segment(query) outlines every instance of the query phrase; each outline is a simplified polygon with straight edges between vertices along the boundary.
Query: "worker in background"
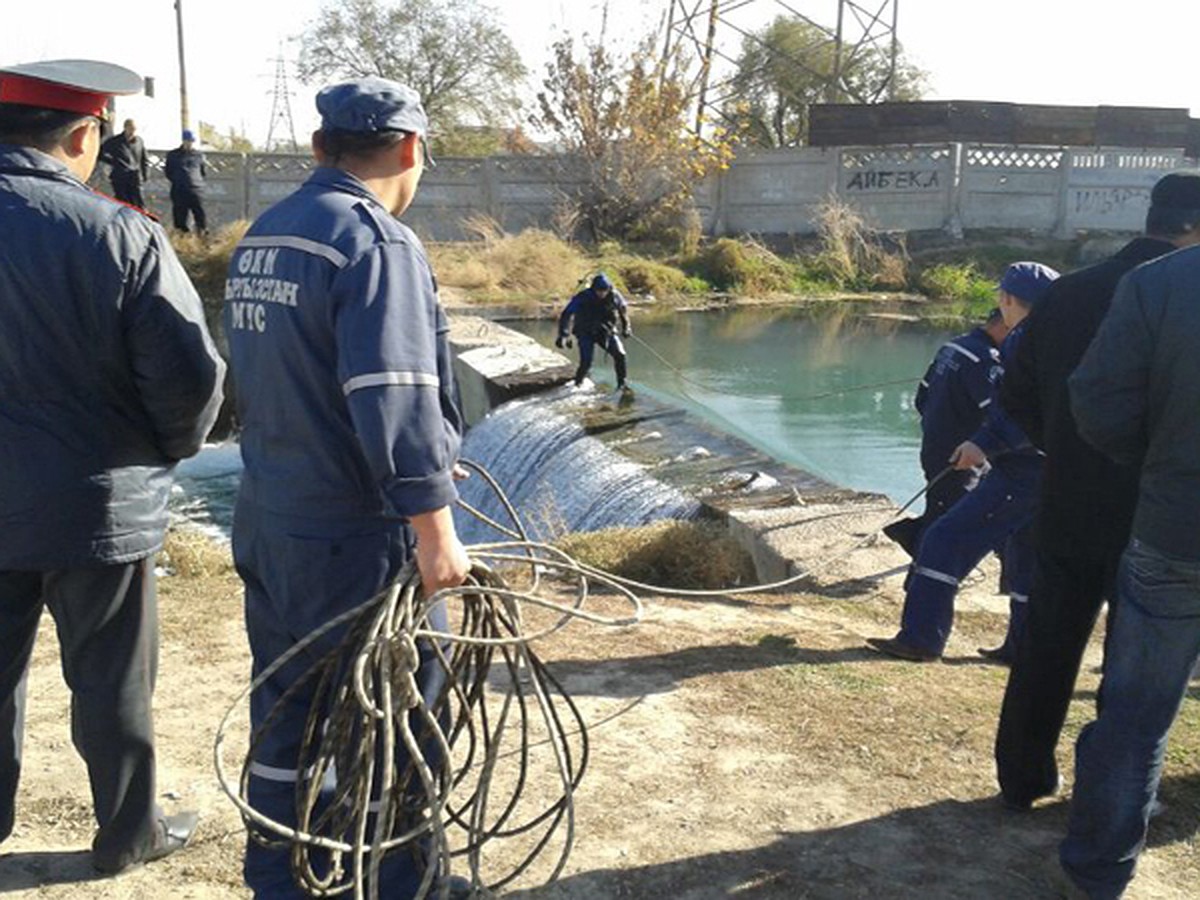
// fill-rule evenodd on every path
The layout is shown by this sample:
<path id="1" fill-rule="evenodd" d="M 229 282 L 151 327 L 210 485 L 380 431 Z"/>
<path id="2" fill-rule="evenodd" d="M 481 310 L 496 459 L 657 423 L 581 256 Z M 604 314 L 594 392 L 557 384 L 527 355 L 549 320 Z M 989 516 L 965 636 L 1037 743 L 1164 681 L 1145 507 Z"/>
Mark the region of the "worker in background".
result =
<path id="1" fill-rule="evenodd" d="M 169 182 L 174 226 L 179 232 L 189 232 L 189 216 L 197 232 L 204 233 L 207 229 L 207 218 L 203 203 L 207 170 L 204 154 L 195 147 L 195 134 L 190 130 L 183 130 L 181 145 L 167 153 L 164 165 L 164 173 Z"/>
<path id="2" fill-rule="evenodd" d="M 602 271 L 592 279 L 590 286 L 572 297 L 560 316 L 555 344 L 560 348 L 570 345 L 569 333 L 574 335 L 579 345 L 579 364 L 574 377 L 574 384 L 579 387 L 591 368 L 595 347 L 599 346 L 612 357 L 617 378 L 617 390 L 626 390 L 627 367 L 626 352 L 622 339 L 632 334 L 629 318 L 627 301 Z"/>
<path id="3" fill-rule="evenodd" d="M 940 660 L 950 635 L 955 597 L 962 580 L 994 547 L 1004 542 L 1005 565 L 1009 568 L 1010 620 L 1005 642 L 998 648 L 979 651 L 986 656 L 1008 660 L 1024 626 L 1032 568 L 1029 527 L 1035 511 L 1042 456 L 996 402 L 1002 368 L 994 371 L 993 399 L 982 427 L 953 451 L 948 462 L 960 471 L 989 467 L 977 488 L 966 494 L 925 532 L 908 581 L 900 632 L 893 638 L 870 638 L 867 643 L 884 654 L 915 661 Z M 1000 349 L 1001 366 L 1019 346 L 1022 334 L 1021 324 L 1057 276 L 1057 272 L 1035 261 L 1010 264 L 998 285 L 999 307 L 1010 332 Z"/>
<path id="4" fill-rule="evenodd" d="M 942 344 L 919 385 L 915 397 L 915 406 L 921 418 L 922 438 L 920 462 L 927 485 L 924 511 L 920 517 L 906 517 L 885 527 L 883 532 L 909 554 L 915 558 L 923 532 L 974 484 L 976 477 L 974 471 L 954 468 L 948 464 L 953 451 L 981 425 L 991 398 L 994 369 L 999 366 L 998 348 L 1009 332 L 999 308 L 994 308 L 983 324 Z"/>
<path id="5" fill-rule="evenodd" d="M 110 166 L 110 179 L 114 198 L 140 208 L 146 208 L 142 185 L 149 179 L 148 162 L 144 141 L 136 133 L 136 124 L 133 119 L 125 119 L 122 132 L 112 136 L 103 142 L 100 149 L 100 161 Z"/>
<path id="6" fill-rule="evenodd" d="M 61 59 L 0 69 L 0 347 L 0 695 L 0 843 L 13 829 L 21 761 L 27 668 L 44 608 L 55 618 L 65 680 L 71 692 L 71 735 L 87 766 L 97 827 L 90 862 L 101 873 L 114 874 L 181 849 L 196 828 L 196 813 L 166 814 L 159 808 L 152 709 L 158 646 L 155 558 L 164 541 L 174 465 L 198 452 L 218 413 L 224 366 L 205 327 L 202 303 L 162 229 L 142 213 L 90 190 L 85 183 L 95 168 L 107 104 L 113 95 L 140 92 L 143 79 L 128 69 L 102 62 Z"/>

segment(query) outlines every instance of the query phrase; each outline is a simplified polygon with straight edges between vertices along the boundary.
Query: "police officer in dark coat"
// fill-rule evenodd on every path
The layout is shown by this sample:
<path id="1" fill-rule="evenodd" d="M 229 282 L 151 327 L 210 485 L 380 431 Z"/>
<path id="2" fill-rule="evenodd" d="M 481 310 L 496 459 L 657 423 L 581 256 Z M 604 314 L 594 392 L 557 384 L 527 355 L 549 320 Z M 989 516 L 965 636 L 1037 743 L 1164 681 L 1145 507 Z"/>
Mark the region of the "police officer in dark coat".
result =
<path id="1" fill-rule="evenodd" d="M 43 62 L 0 70 L 0 388 L 0 842 L 11 834 L 20 764 L 26 673 L 42 609 L 48 607 L 57 624 L 65 679 L 72 693 L 72 737 L 88 768 L 98 829 L 92 848 L 92 865 L 108 874 L 163 856 L 185 844 L 196 822 L 195 814 L 164 816 L 156 804 L 154 743 L 151 710 L 157 651 L 154 555 L 163 543 L 173 465 L 197 452 L 216 416 L 224 367 L 205 328 L 201 303 L 161 228 L 141 213 L 91 191 L 84 183 L 95 167 L 106 103 L 115 94 L 139 91 L 142 79 L 117 65 L 72 60 Z"/>
<path id="2" fill-rule="evenodd" d="M 1137 496 L 1138 469 L 1117 464 L 1080 438 L 1069 404 L 1068 377 L 1082 358 L 1107 313 L 1119 279 L 1131 269 L 1197 239 L 1200 221 L 1190 217 L 1200 208 L 1200 174 L 1174 172 L 1161 178 L 1154 188 L 1144 236 L 1134 240 L 1104 262 L 1059 278 L 1027 320 L 1024 339 L 1006 372 L 1000 399 L 1004 406 L 1046 456 L 1035 536 L 1036 569 L 1026 638 L 1009 675 L 996 741 L 997 772 L 1004 802 L 1015 808 L 1028 808 L 1035 799 L 1055 793 L 1059 780 L 1055 752 L 1084 652 L 1103 601 L 1112 598 L 1117 565 L 1128 538 Z"/>
<path id="3" fill-rule="evenodd" d="M 370 599 L 395 579 L 414 555 L 426 593 L 462 583 L 470 566 L 451 516 L 461 425 L 444 316 L 424 248 L 412 231 L 397 219 L 414 197 L 423 168 L 427 119 L 416 92 L 390 80 L 365 78 L 324 88 L 316 97 L 322 125 L 312 142 L 319 166 L 299 189 L 264 213 L 251 227 L 231 258 L 224 313 L 235 380 L 244 467 L 232 534 L 235 563 L 245 585 L 246 622 L 256 677 L 304 637 L 341 613 Z M 305 767 L 300 757 L 309 705 L 318 686 L 302 679 L 311 657 L 285 665 L 251 696 L 251 725 L 259 729 L 286 693 L 287 699 L 256 748 L 249 770 L 249 801 L 280 824 L 296 823 L 296 790 Z M 307 897 L 291 877 L 288 849 L 248 841 L 244 877 L 259 900 Z M 410 898 L 419 887 L 425 864 L 405 847 L 383 859 L 379 885 L 391 900 Z M 441 668 L 422 663 L 417 676 L 425 695 L 436 696 Z M 310 653 L 336 646 L 345 629 L 334 629 Z M 471 885 L 451 878 L 450 897 L 467 896 Z"/>
<path id="4" fill-rule="evenodd" d="M 148 161 L 143 139 L 136 135 L 136 125 L 133 119 L 126 119 L 121 133 L 113 135 L 100 146 L 100 161 L 110 165 L 110 179 L 114 198 L 142 209 L 146 207 L 142 186 L 148 178 Z"/>
<path id="5" fill-rule="evenodd" d="M 204 154 L 195 147 L 195 134 L 190 130 L 183 130 L 181 145 L 167 153 L 164 164 L 164 173 L 169 182 L 174 227 L 181 232 L 189 232 L 189 214 L 193 220 L 198 233 L 206 232 L 207 222 L 203 201 L 207 171 Z"/>
<path id="6" fill-rule="evenodd" d="M 626 387 L 627 365 L 625 348 L 621 338 L 631 336 L 627 302 L 604 273 L 599 273 L 593 278 L 589 287 L 573 296 L 560 316 L 556 345 L 560 348 L 569 343 L 568 334 L 574 334 L 579 344 L 580 361 L 574 378 L 575 385 L 579 387 L 592 366 L 595 346 L 599 346 L 613 358 L 618 390 Z"/>
<path id="7" fill-rule="evenodd" d="M 993 369 L 999 366 L 998 348 L 1008 332 L 1000 310 L 993 309 L 985 324 L 942 344 L 919 384 L 915 398 L 915 406 L 921 418 L 922 438 L 920 461 L 927 485 L 924 510 L 921 516 L 902 519 L 885 527 L 884 533 L 903 547 L 910 556 L 915 556 L 923 532 L 965 493 L 975 477 L 972 472 L 954 469 L 948 465 L 953 451 L 981 425 L 987 408 L 991 402 Z"/>

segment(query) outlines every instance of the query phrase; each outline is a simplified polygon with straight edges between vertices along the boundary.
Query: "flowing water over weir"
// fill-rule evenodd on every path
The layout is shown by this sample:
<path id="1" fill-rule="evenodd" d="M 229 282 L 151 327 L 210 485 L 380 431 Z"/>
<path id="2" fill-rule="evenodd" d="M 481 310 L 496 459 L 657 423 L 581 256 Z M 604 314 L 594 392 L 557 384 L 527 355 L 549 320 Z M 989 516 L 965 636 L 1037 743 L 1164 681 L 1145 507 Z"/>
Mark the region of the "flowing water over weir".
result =
<path id="1" fill-rule="evenodd" d="M 523 516 L 532 538 L 546 540 L 569 531 L 591 531 L 607 527 L 640 525 L 664 519 L 688 519 L 703 515 L 706 507 L 723 508 L 746 503 L 793 502 L 798 493 L 825 493 L 835 488 L 803 473 L 781 466 L 738 439 L 717 432 L 685 412 L 640 396 L 630 401 L 596 389 L 568 387 L 502 405 L 468 433 L 462 455 L 483 465 L 494 475 Z M 463 499 L 497 521 L 505 522 L 504 511 L 480 478 L 459 483 Z M 466 543 L 498 539 L 495 530 L 460 511 L 455 516 Z"/>

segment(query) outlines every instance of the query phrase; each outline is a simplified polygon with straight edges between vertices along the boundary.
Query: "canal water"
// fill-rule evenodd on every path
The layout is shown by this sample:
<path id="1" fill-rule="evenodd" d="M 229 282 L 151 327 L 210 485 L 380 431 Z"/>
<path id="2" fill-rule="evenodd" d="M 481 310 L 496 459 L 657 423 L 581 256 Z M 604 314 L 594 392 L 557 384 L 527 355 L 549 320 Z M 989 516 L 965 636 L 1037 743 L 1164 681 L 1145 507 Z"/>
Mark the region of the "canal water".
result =
<path id="1" fill-rule="evenodd" d="M 935 350 L 954 333 L 919 324 L 854 314 L 845 307 L 818 315 L 775 307 L 673 314 L 652 320 L 634 310 L 635 338 L 628 341 L 634 407 L 651 403 L 683 408 L 714 429 L 739 437 L 766 455 L 837 486 L 885 494 L 901 504 L 924 486 L 917 458 L 921 430 L 913 404 L 916 386 Z M 515 491 L 529 490 L 526 506 L 537 507 L 540 487 L 530 475 L 534 469 L 560 473 L 578 472 L 582 466 L 557 459 L 555 453 L 606 453 L 601 447 L 575 440 L 582 431 L 577 423 L 552 411 L 588 400 L 590 393 L 575 399 L 569 396 L 537 402 L 541 415 L 516 408 L 467 439 L 463 454 L 475 459 L 479 442 L 503 445 L 504 451 L 491 464 L 505 471 L 505 484 Z M 237 444 L 212 445 L 178 467 L 174 510 L 227 535 L 241 469 Z M 597 489 L 593 498 L 576 484 L 553 492 L 556 496 L 579 495 L 579 518 L 591 527 L 613 524 L 604 497 L 632 493 Z M 616 473 L 610 477 L 641 478 L 636 466 L 608 457 L 590 461 L 583 469 Z M 650 482 L 633 492 L 676 514 L 687 502 L 671 493 L 659 498 L 661 486 Z M 556 328 L 550 320 L 505 323 L 552 347 Z M 612 386 L 614 378 L 608 357 L 599 352 L 591 375 L 598 384 Z"/>
<path id="2" fill-rule="evenodd" d="M 924 324 L 871 316 L 843 306 L 821 313 L 782 308 L 757 307 L 689 313 L 650 318 L 632 310 L 635 337 L 628 342 L 630 380 L 636 391 L 688 409 L 718 428 L 738 436 L 769 455 L 839 486 L 886 494 L 900 504 L 924 487 L 918 461 L 921 428 L 913 403 L 916 387 L 937 348 L 956 333 Z M 552 347 L 556 323 L 542 320 L 505 323 Z M 599 352 L 591 374 L 596 383 L 613 385 L 615 380 L 608 357 Z"/>

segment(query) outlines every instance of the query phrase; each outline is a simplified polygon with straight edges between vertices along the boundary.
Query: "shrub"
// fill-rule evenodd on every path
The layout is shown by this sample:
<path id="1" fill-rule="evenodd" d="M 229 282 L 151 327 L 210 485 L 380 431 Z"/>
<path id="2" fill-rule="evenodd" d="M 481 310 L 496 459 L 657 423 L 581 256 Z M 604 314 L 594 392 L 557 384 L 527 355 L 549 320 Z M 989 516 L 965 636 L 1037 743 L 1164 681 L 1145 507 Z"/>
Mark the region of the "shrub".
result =
<path id="1" fill-rule="evenodd" d="M 230 258 L 237 244 L 248 230 L 250 223 L 243 219 L 224 226 L 208 235 L 174 232 L 169 232 L 171 243 L 198 292 L 207 304 L 222 304 L 224 297 L 224 288 Z"/>
<path id="2" fill-rule="evenodd" d="M 194 527 L 172 524 L 165 535 L 163 547 L 159 556 L 159 563 L 170 569 L 178 576 L 184 578 L 205 577 L 231 571 L 233 567 L 228 545 L 220 543 Z"/>
<path id="3" fill-rule="evenodd" d="M 743 548 L 727 536 L 719 524 L 708 522 L 663 521 L 646 526 L 615 528 L 594 532 L 568 534 L 556 541 L 557 546 L 585 564 L 638 582 L 684 589 L 718 589 L 753 583 L 755 575 L 752 559 Z"/>
<path id="4" fill-rule="evenodd" d="M 973 264 L 956 265 L 943 263 L 932 266 L 922 271 L 918 278 L 918 288 L 933 300 L 974 304 L 982 302 L 994 305 L 995 299 L 995 282 L 980 275 Z"/>
<path id="5" fill-rule="evenodd" d="M 633 293 L 652 294 L 659 297 L 686 294 L 705 293 L 708 289 L 708 284 L 702 279 L 691 277 L 681 270 L 670 265 L 645 258 L 632 258 L 616 263 L 613 267 L 620 281 Z"/>
<path id="6" fill-rule="evenodd" d="M 715 287 L 724 290 L 736 290 L 743 293 L 772 293 L 790 290 L 802 274 L 798 267 L 785 261 L 760 244 L 752 241 L 720 238 L 703 249 L 695 256 L 685 262 L 685 270 L 703 279 Z"/>
<path id="7" fill-rule="evenodd" d="M 855 208 L 832 194 L 816 207 L 815 216 L 821 249 L 813 262 L 814 269 L 840 286 L 862 289 L 885 289 L 898 290 L 905 287 L 908 279 L 908 255 L 903 239 L 890 237 L 869 227 Z"/>

